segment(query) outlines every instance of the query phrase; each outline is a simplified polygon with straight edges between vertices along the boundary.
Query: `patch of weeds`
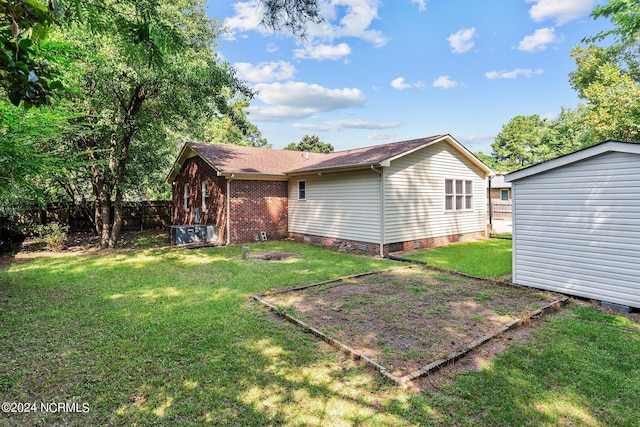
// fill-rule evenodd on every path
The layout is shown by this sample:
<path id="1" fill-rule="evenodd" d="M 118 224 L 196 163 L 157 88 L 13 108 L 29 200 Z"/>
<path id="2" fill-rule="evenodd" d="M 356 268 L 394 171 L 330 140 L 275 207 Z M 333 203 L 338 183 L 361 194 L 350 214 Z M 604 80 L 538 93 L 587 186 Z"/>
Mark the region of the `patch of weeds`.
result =
<path id="1" fill-rule="evenodd" d="M 510 310 L 504 307 L 498 306 L 494 306 L 496 307 L 493 307 L 494 312 L 500 316 L 504 316 L 512 314 Z"/>
<path id="2" fill-rule="evenodd" d="M 412 349 L 402 354 L 401 359 L 405 361 L 415 359 L 421 356 L 422 352 L 421 351 L 416 349 Z"/>
<path id="3" fill-rule="evenodd" d="M 293 307 L 289 306 L 276 305 L 276 314 L 283 315 L 295 316 L 295 311 Z"/>
<path id="4" fill-rule="evenodd" d="M 357 298 L 350 301 L 343 303 L 341 307 L 344 308 L 352 308 L 362 306 L 367 304 L 368 302 L 367 300 L 359 298 Z"/>
<path id="5" fill-rule="evenodd" d="M 476 323 L 482 323 L 484 322 L 484 318 L 480 315 L 476 314 L 477 315 L 472 315 L 469 319 L 471 322 Z"/>
<path id="6" fill-rule="evenodd" d="M 426 310 L 425 311 L 425 316 L 428 317 L 437 317 L 442 315 L 444 311 L 445 310 L 441 307 L 437 307 L 439 308 L 430 308 Z"/>
<path id="7" fill-rule="evenodd" d="M 473 300 L 477 302 L 482 302 L 491 300 L 492 298 L 491 296 L 487 294 L 479 293 L 473 297 Z"/>
<path id="8" fill-rule="evenodd" d="M 433 277 L 440 282 L 454 284 L 459 284 L 465 282 L 465 280 L 467 280 L 457 276 L 446 274 L 434 274 Z"/>

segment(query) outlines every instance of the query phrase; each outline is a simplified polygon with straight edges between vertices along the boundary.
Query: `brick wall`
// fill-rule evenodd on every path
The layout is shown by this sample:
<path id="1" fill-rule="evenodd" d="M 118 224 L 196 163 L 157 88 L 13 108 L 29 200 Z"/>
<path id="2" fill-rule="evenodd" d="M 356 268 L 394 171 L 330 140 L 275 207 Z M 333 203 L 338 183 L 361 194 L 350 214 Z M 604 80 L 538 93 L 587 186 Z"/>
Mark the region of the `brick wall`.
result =
<path id="1" fill-rule="evenodd" d="M 321 246 L 329 247 L 340 250 L 361 250 L 377 254 L 381 251 L 379 243 L 366 242 L 312 235 L 307 235 L 299 233 L 289 233 L 289 238 L 300 243 L 308 243 Z M 457 234 L 455 235 L 401 242 L 401 247 L 400 251 L 408 252 L 413 250 L 430 248 L 448 245 L 448 244 L 470 240 L 481 240 L 486 238 L 484 231 L 475 233 Z M 387 255 L 390 253 L 388 244 L 384 246 L 384 254 Z"/>
<path id="2" fill-rule="evenodd" d="M 199 157 L 193 157 L 185 161 L 172 187 L 172 196 L 173 208 L 171 219 L 173 225 L 194 224 L 195 207 L 200 209 L 200 224 L 217 224 L 219 240 L 224 242 L 226 230 L 226 178 L 216 176 L 216 171 Z M 208 195 L 207 212 L 203 211 L 202 200 L 202 181 L 208 182 Z M 184 206 L 184 185 L 189 183 L 188 212 Z"/>
<path id="3" fill-rule="evenodd" d="M 260 232 L 265 232 L 268 240 L 275 240 L 287 237 L 288 223 L 288 181 L 235 180 L 230 182 L 231 202 L 231 243 L 241 243 L 254 241 L 256 235 L 260 236 Z"/>

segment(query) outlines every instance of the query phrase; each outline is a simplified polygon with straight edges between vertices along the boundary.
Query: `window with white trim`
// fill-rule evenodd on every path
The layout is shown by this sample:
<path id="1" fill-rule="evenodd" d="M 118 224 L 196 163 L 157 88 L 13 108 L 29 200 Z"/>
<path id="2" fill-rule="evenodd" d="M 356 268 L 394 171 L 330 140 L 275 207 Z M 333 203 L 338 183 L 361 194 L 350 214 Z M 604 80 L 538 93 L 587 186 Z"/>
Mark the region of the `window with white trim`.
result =
<path id="1" fill-rule="evenodd" d="M 298 181 L 298 200 L 306 200 L 306 182 L 305 180 L 302 180 Z"/>
<path id="2" fill-rule="evenodd" d="M 473 210 L 473 181 L 469 180 L 453 179 L 445 179 L 445 211 Z"/>
<path id="3" fill-rule="evenodd" d="M 509 190 L 507 189 L 501 189 L 501 198 L 500 196 L 501 201 L 508 201 L 509 199 Z"/>
<path id="4" fill-rule="evenodd" d="M 208 212 L 209 192 L 208 186 L 208 182 L 203 180 L 201 188 L 202 192 L 202 212 L 204 213 Z"/>
<path id="5" fill-rule="evenodd" d="M 183 198 L 184 210 L 188 212 L 189 210 L 189 184 L 187 183 L 185 184 L 184 185 L 184 189 Z"/>

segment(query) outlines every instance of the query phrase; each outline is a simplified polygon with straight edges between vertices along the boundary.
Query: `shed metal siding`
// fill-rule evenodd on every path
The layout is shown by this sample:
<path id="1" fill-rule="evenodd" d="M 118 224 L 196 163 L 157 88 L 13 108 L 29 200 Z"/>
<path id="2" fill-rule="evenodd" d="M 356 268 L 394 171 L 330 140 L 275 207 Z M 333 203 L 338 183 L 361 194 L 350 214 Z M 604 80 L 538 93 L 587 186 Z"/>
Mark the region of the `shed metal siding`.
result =
<path id="1" fill-rule="evenodd" d="M 289 232 L 376 243 L 380 240 L 380 175 L 374 171 L 369 169 L 359 171 L 306 175 L 290 179 L 289 192 Z M 299 180 L 306 180 L 306 200 L 298 200 L 297 189 Z"/>
<path id="2" fill-rule="evenodd" d="M 611 152 L 514 181 L 514 239 L 513 252 L 514 283 L 557 291 L 574 295 L 636 307 L 640 307 L 640 209 L 640 155 L 627 153 Z"/>
<path id="3" fill-rule="evenodd" d="M 473 164 L 457 150 L 443 141 L 393 161 L 386 172 L 385 203 L 385 243 L 406 241 L 476 232 L 484 232 L 486 228 L 486 182 L 483 171 Z M 473 180 L 473 210 L 453 212 L 445 212 L 444 182 L 445 178 Z"/>

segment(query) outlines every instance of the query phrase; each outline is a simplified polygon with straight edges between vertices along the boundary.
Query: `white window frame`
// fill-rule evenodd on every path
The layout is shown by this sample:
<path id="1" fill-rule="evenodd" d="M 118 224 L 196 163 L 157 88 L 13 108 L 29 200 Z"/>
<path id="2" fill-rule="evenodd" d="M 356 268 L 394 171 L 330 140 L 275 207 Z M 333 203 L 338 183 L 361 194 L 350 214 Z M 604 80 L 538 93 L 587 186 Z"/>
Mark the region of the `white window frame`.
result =
<path id="1" fill-rule="evenodd" d="M 474 184 L 472 180 L 460 178 L 445 178 L 444 183 L 444 191 L 445 195 L 444 200 L 445 212 L 468 211 L 473 211 L 473 201 L 474 193 L 473 188 Z M 448 184 L 450 181 L 450 191 L 448 191 Z M 450 207 L 446 206 L 450 203 Z"/>
<path id="2" fill-rule="evenodd" d="M 189 212 L 189 187 L 190 187 L 189 183 L 185 183 L 184 185 L 183 196 L 183 202 L 184 210 L 187 212 Z"/>
<path id="3" fill-rule="evenodd" d="M 306 180 L 298 180 L 297 183 L 297 200 L 301 200 L 302 201 L 306 200 L 306 195 L 307 191 Z M 303 193 L 303 197 L 301 197 L 301 183 L 305 184 L 304 185 Z"/>
<path id="4" fill-rule="evenodd" d="M 209 200 L 208 192 L 209 190 L 208 185 L 208 181 L 203 181 L 201 185 L 202 197 L 201 195 L 202 201 L 201 211 L 204 213 L 208 212 L 208 198 Z"/>
<path id="5" fill-rule="evenodd" d="M 508 201 L 509 199 L 509 189 L 501 189 L 500 192 L 500 201 Z M 503 194 L 506 194 L 506 198 L 503 197 Z"/>

